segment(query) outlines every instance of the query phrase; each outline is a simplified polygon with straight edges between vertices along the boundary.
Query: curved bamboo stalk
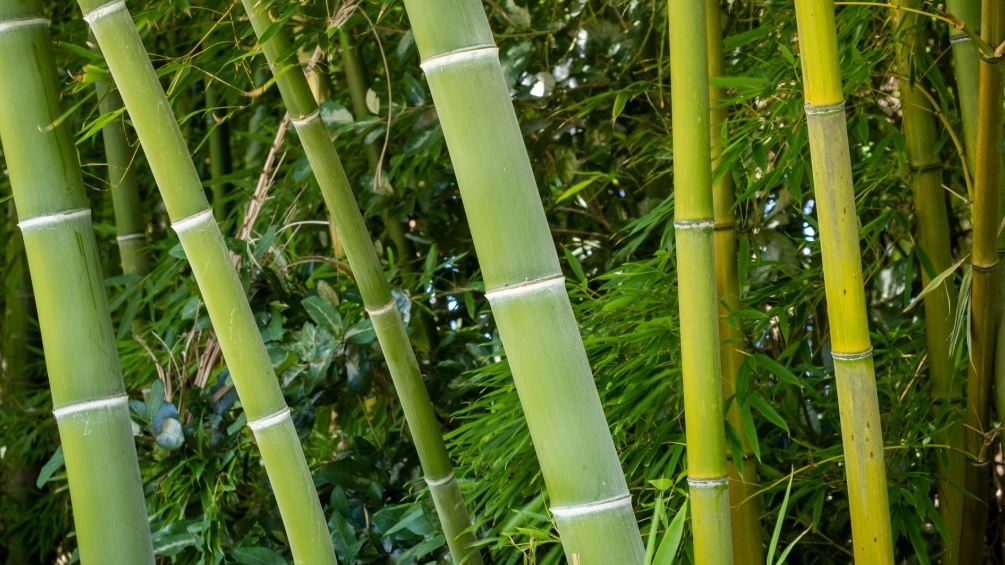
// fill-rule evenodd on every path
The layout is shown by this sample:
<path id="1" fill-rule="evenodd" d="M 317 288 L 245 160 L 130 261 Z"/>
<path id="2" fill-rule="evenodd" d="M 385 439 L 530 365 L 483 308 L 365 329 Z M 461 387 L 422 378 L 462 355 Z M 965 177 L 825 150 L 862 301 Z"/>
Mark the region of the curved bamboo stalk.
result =
<path id="1" fill-rule="evenodd" d="M 490 302 L 550 496 L 551 509 L 569 562 L 584 565 L 639 565 L 645 554 L 628 491 L 565 287 L 561 270 L 484 8 L 477 0 L 406 0 L 405 5 L 457 178 Z"/>
<path id="2" fill-rule="evenodd" d="M 105 57 L 146 154 L 172 222 L 192 267 L 251 429 L 255 436 L 286 528 L 294 559 L 298 563 L 314 565 L 337 562 L 317 493 L 289 412 L 240 281 L 204 193 L 196 171 L 175 118 L 130 15 L 122 1 L 80 0 L 79 5 Z"/>
<path id="3" fill-rule="evenodd" d="M 961 549 L 962 563 L 981 563 L 985 552 L 984 536 L 988 510 L 989 473 L 994 451 L 990 449 L 992 432 L 990 417 L 991 386 L 994 373 L 995 341 L 1000 303 L 998 265 L 997 229 L 1000 218 L 998 208 L 1001 160 L 1002 96 L 1002 71 L 1000 65 L 982 61 L 980 65 L 980 78 L 974 171 L 974 199 L 972 209 L 973 222 L 970 348 L 970 362 L 968 366 L 965 445 L 971 463 L 967 466 L 965 488 L 972 496 L 966 497 L 964 504 Z M 982 40 L 996 47 L 1005 37 L 1005 7 L 996 1 L 985 1 L 982 10 Z"/>
<path id="4" fill-rule="evenodd" d="M 11 0 L 0 4 L 0 129 L 35 295 L 54 408 L 64 455 L 81 562 L 87 564 L 154 564 L 154 557 L 129 411 L 86 195 L 72 137 L 66 124 L 52 125 L 60 115 L 57 105 L 58 88 L 48 32 L 48 23 L 37 0 Z"/>
<path id="5" fill-rule="evenodd" d="M 913 77 L 911 60 L 924 54 L 925 33 L 918 25 L 918 14 L 897 9 L 893 22 L 896 39 L 897 59 L 906 150 L 912 176 L 918 244 L 928 261 L 921 269 L 923 285 L 927 286 L 933 277 L 949 269 L 952 264 L 948 217 L 942 182 L 942 163 L 940 159 L 934 109 L 922 86 L 907 77 Z M 950 277 L 924 298 L 927 355 L 934 414 L 948 410 L 958 411 L 962 404 L 962 392 L 956 382 L 952 353 L 951 334 L 954 323 L 957 290 Z M 938 480 L 940 511 L 950 536 L 942 557 L 946 564 L 958 563 L 962 522 L 963 494 L 962 488 L 966 464 L 963 448 L 963 426 L 955 424 L 936 439 L 937 443 L 951 446 L 945 456 L 937 458 L 936 473 Z M 890 0 L 894 6 L 917 7 L 919 2 L 912 0 Z"/>
<path id="6" fill-rule="evenodd" d="M 685 418 L 688 460 L 688 477 L 696 565 L 733 563 L 728 470 L 726 456 L 719 341 L 719 318 L 714 240 L 714 221 L 711 163 L 708 21 L 706 0 L 690 0 L 669 5 L 670 56 L 675 214 L 674 219 L 676 243 Z"/>
<path id="7" fill-rule="evenodd" d="M 405 328 L 336 150 L 320 117 L 320 112 L 305 75 L 291 49 L 285 30 L 274 30 L 262 48 L 276 77 L 276 82 L 312 167 L 358 285 L 367 311 L 373 323 L 416 447 L 424 474 L 455 562 L 475 565 L 482 563 L 480 555 L 473 545 L 475 541 L 471 524 L 436 417 Z M 263 37 L 274 23 L 267 10 L 256 7 L 254 0 L 244 0 L 243 4 L 258 37 Z"/>
<path id="8" fill-rule="evenodd" d="M 893 564 L 893 547 L 881 427 L 871 343 L 869 334 L 846 120 L 837 51 L 833 0 L 796 0 L 796 9 L 810 146 L 823 262 L 825 290 L 830 326 L 851 516 L 855 562 L 874 564 Z"/>
<path id="9" fill-rule="evenodd" d="M 739 318 L 730 323 L 728 316 L 740 309 L 740 289 L 737 268 L 735 201 L 733 180 L 729 170 L 721 170 L 721 151 L 726 142 L 723 129 L 727 116 L 721 89 L 710 84 L 709 91 L 713 206 L 716 286 L 719 305 L 719 352 L 722 376 L 722 393 L 725 400 L 735 395 L 737 374 L 744 360 L 744 335 Z M 761 533 L 761 505 L 757 473 L 757 462 L 747 436 L 735 398 L 726 415 L 727 419 L 739 436 L 743 451 L 744 460 L 738 465 L 727 450 L 727 468 L 730 479 L 729 488 L 734 561 L 737 565 L 764 562 L 764 552 Z M 721 30 L 719 0 L 706 0 L 709 76 L 715 77 L 725 75 Z"/>

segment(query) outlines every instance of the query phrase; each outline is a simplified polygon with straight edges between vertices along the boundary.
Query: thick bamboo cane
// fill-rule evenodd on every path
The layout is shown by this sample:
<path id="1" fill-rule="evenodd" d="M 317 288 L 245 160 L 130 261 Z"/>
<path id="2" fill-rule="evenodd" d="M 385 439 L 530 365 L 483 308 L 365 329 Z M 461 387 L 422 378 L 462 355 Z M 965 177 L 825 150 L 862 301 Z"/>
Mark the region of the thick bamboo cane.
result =
<path id="1" fill-rule="evenodd" d="M 964 133 L 964 145 L 967 165 L 972 176 L 973 172 L 976 143 L 978 112 L 979 62 L 978 50 L 969 35 L 962 30 L 949 26 L 949 34 L 952 51 L 959 104 Z M 971 29 L 976 30 L 980 29 L 981 7 L 981 0 L 946 0 L 946 9 Z"/>
<path id="2" fill-rule="evenodd" d="M 726 141 L 723 130 L 727 115 L 721 89 L 710 84 L 709 91 L 713 206 L 716 286 L 719 303 L 719 350 L 722 378 L 723 399 L 727 399 L 735 395 L 737 374 L 744 359 L 744 335 L 739 319 L 729 322 L 730 314 L 740 309 L 740 289 L 737 267 L 735 201 L 733 180 L 729 170 L 720 170 L 722 149 Z M 727 451 L 727 468 L 730 479 L 729 487 L 734 561 L 737 565 L 764 562 L 764 556 L 761 531 L 761 506 L 755 456 L 746 434 L 741 416 L 735 400 L 726 413 L 727 419 L 739 435 L 744 459 L 738 464 Z M 725 75 L 719 0 L 707 0 L 707 30 L 710 78 Z"/>
<path id="3" fill-rule="evenodd" d="M 245 294 L 205 195 L 175 118 L 127 9 L 123 1 L 79 0 L 79 5 L 105 57 L 145 152 L 172 222 L 191 265 L 247 417 L 248 424 L 255 435 L 286 529 L 296 563 L 315 565 L 336 562 L 333 547 L 315 487 L 286 404 Z"/>
<path id="4" fill-rule="evenodd" d="M 64 454 L 80 558 L 83 564 L 132 565 L 155 562 L 127 401 L 88 206 L 73 140 L 67 124 L 52 125 L 61 116 L 56 104 L 59 90 L 49 43 L 48 24 L 38 0 L 10 0 L 0 4 L 0 131 L 34 290 L 54 409 Z"/>
<path id="5" fill-rule="evenodd" d="M 402 320 L 338 155 L 320 117 L 319 108 L 284 31 L 276 29 L 262 47 L 312 167 L 358 285 L 367 311 L 373 322 L 418 453 L 420 462 L 452 554 L 456 563 L 481 564 L 481 557 L 473 545 L 475 538 L 471 530 L 471 522 L 463 500 L 432 404 Z M 244 0 L 244 6 L 259 37 L 263 36 L 274 23 L 268 11 L 256 6 L 253 0 Z"/>
<path id="6" fill-rule="evenodd" d="M 942 163 L 940 158 L 934 108 L 918 82 L 912 82 L 911 60 L 924 54 L 925 33 L 918 25 L 917 14 L 903 10 L 896 10 L 893 22 L 897 53 L 897 59 L 906 150 L 912 176 L 918 245 L 929 261 L 922 268 L 922 281 L 926 288 L 932 278 L 950 267 L 952 263 L 947 209 L 942 184 Z M 951 347 L 951 332 L 954 324 L 957 290 L 950 277 L 928 294 L 924 301 L 927 355 L 934 414 L 949 410 L 958 411 L 962 404 L 962 392 L 956 382 Z M 963 493 L 962 488 L 966 464 L 963 448 L 963 428 L 961 423 L 955 423 L 936 440 L 951 449 L 937 459 L 940 511 L 950 536 L 942 556 L 945 563 L 958 563 L 962 521 Z M 913 0 L 890 0 L 895 7 L 915 7 L 920 3 Z"/>
<path id="7" fill-rule="evenodd" d="M 719 314 L 716 286 L 713 200 L 711 166 L 708 24 L 706 0 L 689 0 L 669 4 L 670 57 L 675 215 L 674 219 L 676 243 L 685 418 L 688 461 L 688 477 L 696 565 L 733 563 L 728 471 L 727 467 L 719 343 Z"/>
<path id="8" fill-rule="evenodd" d="M 990 405 L 995 353 L 994 347 L 1000 306 L 1000 286 L 998 278 L 998 264 L 997 231 L 1000 218 L 998 208 L 1001 160 L 1002 118 L 1002 72 L 1000 64 L 981 60 L 974 175 L 972 266 L 970 347 L 970 362 L 968 366 L 965 444 L 970 463 L 967 467 L 965 487 L 972 496 L 966 497 L 964 503 L 961 549 L 962 563 L 981 563 L 985 552 L 984 535 L 988 512 L 990 468 L 994 453 L 991 437 Z M 982 11 L 982 40 L 995 48 L 1005 37 L 1005 8 L 999 0 L 985 0 Z"/>
<path id="9" fill-rule="evenodd" d="M 796 0 L 796 11 L 805 93 L 807 121 L 822 252 L 825 287 L 839 405 L 855 559 L 859 563 L 880 564 L 893 562 L 893 548 L 884 457 L 884 450 L 871 345 L 868 325 L 846 120 L 838 59 L 833 0 Z"/>
<path id="10" fill-rule="evenodd" d="M 478 0 L 406 0 L 405 5 L 457 178 L 489 299 L 517 388 L 550 497 L 551 509 L 569 562 L 584 565 L 638 565 L 644 561 L 644 551 L 626 483 L 604 414 L 564 283 L 557 256 L 484 9 Z"/>

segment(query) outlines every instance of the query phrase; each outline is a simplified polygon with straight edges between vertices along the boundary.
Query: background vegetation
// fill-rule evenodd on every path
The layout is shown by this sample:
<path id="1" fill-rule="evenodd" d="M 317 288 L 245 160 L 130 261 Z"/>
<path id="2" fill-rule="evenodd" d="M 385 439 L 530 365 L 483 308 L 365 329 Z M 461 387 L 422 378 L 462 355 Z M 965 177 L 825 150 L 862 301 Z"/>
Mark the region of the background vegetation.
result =
<path id="1" fill-rule="evenodd" d="M 289 126 L 249 24 L 235 2 L 139 0 L 129 4 L 202 172 L 232 249 L 314 474 L 340 563 L 445 563 L 445 547 L 383 359 L 304 155 Z M 497 1 L 486 5 L 605 409 L 646 538 L 653 523 L 669 545 L 682 524 L 680 558 L 691 560 L 686 522 L 678 521 L 687 493 L 676 291 L 674 247 L 666 2 L 629 0 Z M 451 167 L 403 8 L 397 1 L 283 3 L 305 63 L 320 48 L 314 73 L 323 113 L 394 286 L 480 535 L 490 563 L 559 563 L 564 559 L 549 517 L 540 473 L 489 311 Z M 748 351 L 733 402 L 747 423 L 763 486 L 764 540 L 775 559 L 791 544 L 790 562 L 849 562 L 850 531 L 808 152 L 793 5 L 774 0 L 736 0 L 722 5 L 727 74 L 712 81 L 726 89 L 728 143 L 719 174 L 731 175 L 736 183 L 742 309 L 734 317 L 744 325 Z M 288 550 L 259 456 L 215 347 L 207 315 L 137 144 L 134 148 L 151 258 L 149 276 L 120 275 L 100 128 L 115 117 L 99 111 L 93 83 L 110 78 L 77 13 L 64 3 L 49 3 L 67 121 L 72 121 L 102 249 L 157 554 L 167 563 L 284 563 Z M 944 452 L 934 440 L 954 414 L 931 412 L 920 308 L 910 309 L 923 286 L 913 233 L 911 179 L 900 125 L 899 79 L 923 81 L 936 106 L 954 257 L 960 260 L 971 246 L 968 195 L 958 143 L 962 132 L 945 23 L 926 19 L 931 38 L 908 78 L 897 73 L 887 7 L 849 4 L 838 8 L 838 33 L 888 473 L 897 560 L 927 564 L 941 547 L 933 468 Z M 0 406 L 0 453 L 4 483 L 28 476 L 24 495 L 0 497 L 0 561 L 14 542 L 31 549 L 31 563 L 72 557 L 74 544 L 68 494 L 37 335 L 32 333 L 27 383 L 6 383 Z M 362 62 L 367 87 L 365 109 L 350 101 L 343 53 L 352 47 Z M 6 308 L 22 293 L 10 252 L 2 276 Z M 224 135 L 230 150 L 223 170 L 211 166 L 212 136 Z M 955 352 L 961 377 L 966 358 L 965 315 L 956 320 Z M 2 248 L 12 248 L 15 227 L 10 219 L 0 225 Z M 736 432 L 726 431 L 738 459 L 743 450 Z M 250 235 L 239 239 L 238 228 L 252 220 Z M 182 434 L 169 433 L 171 418 L 182 424 Z M 950 274 L 961 284 L 968 275 L 962 268 Z M 264 166 L 271 147 L 276 153 L 275 166 Z M 379 177 L 368 157 L 378 154 Z"/>

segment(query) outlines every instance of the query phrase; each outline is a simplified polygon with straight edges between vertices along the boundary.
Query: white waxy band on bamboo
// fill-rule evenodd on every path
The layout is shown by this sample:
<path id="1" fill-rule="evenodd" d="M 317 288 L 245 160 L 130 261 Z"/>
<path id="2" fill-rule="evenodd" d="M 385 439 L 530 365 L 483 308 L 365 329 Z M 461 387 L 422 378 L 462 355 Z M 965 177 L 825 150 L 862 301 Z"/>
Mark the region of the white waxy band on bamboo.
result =
<path id="1" fill-rule="evenodd" d="M 424 478 L 427 485 L 431 487 L 445 485 L 455 480 L 455 476 L 453 471 L 446 476 L 439 479 L 434 479 Z"/>
<path id="2" fill-rule="evenodd" d="M 134 233 L 132 234 L 120 235 L 115 238 L 119 242 L 124 242 L 134 240 L 145 239 L 145 233 Z"/>
<path id="3" fill-rule="evenodd" d="M 273 427 L 291 418 L 290 408 L 286 407 L 280 411 L 259 419 L 247 422 L 248 427 L 254 431 L 258 431 L 272 427 Z"/>
<path id="4" fill-rule="evenodd" d="M 689 486 L 697 488 L 706 487 L 713 487 L 728 486 L 729 478 L 724 476 L 723 478 L 711 479 L 687 479 Z"/>
<path id="5" fill-rule="evenodd" d="M 117 0 L 117 1 L 102 5 L 89 12 L 84 14 L 83 18 L 89 25 L 93 25 L 97 21 L 115 12 L 126 8 L 124 0 Z"/>
<path id="6" fill-rule="evenodd" d="M 684 230 L 691 229 L 713 229 L 716 227 L 714 219 L 685 219 L 683 220 L 675 220 L 673 222 L 675 229 L 680 229 Z"/>
<path id="7" fill-rule="evenodd" d="M 845 107 L 845 100 L 835 104 L 818 106 L 807 103 L 804 108 L 806 115 L 826 115 L 839 113 L 844 111 Z"/>
<path id="8" fill-rule="evenodd" d="M 485 296 L 491 301 L 495 299 L 502 299 L 529 294 L 554 286 L 560 286 L 564 288 L 565 278 L 562 274 L 549 277 L 507 286 L 492 290 L 486 291 Z"/>
<path id="9" fill-rule="evenodd" d="M 963 33 L 958 35 L 952 36 L 950 38 L 950 44 L 954 45 L 962 43 L 972 42 L 972 38 L 967 34 Z"/>
<path id="10" fill-rule="evenodd" d="M 180 233 L 204 223 L 208 220 L 212 220 L 213 216 L 212 209 L 207 208 L 207 209 L 188 217 L 184 218 L 172 223 L 172 228 L 178 233 Z"/>
<path id="11" fill-rule="evenodd" d="M 54 417 L 59 420 L 68 416 L 94 411 L 111 409 L 122 405 L 126 405 L 128 401 L 128 396 L 123 394 L 117 396 L 75 403 L 60 407 L 53 410 Z"/>
<path id="12" fill-rule="evenodd" d="M 498 58 L 498 48 L 493 45 L 482 45 L 449 52 L 433 56 L 421 62 L 420 65 L 424 72 L 428 73 L 442 67 L 489 58 Z"/>
<path id="13" fill-rule="evenodd" d="M 31 26 L 40 25 L 48 27 L 50 24 L 50 20 L 43 18 L 26 18 L 22 19 L 16 19 L 0 22 L 0 33 L 4 33 L 19 28 Z"/>
<path id="14" fill-rule="evenodd" d="M 381 315 L 386 313 L 391 310 L 395 307 L 395 303 L 392 298 L 389 302 L 384 305 L 377 308 L 373 309 L 366 308 L 367 313 L 372 317 Z"/>
<path id="15" fill-rule="evenodd" d="M 300 127 L 306 125 L 315 120 L 319 119 L 320 113 L 320 108 L 319 108 L 306 116 L 298 118 L 291 118 L 291 123 L 296 127 Z"/>
<path id="16" fill-rule="evenodd" d="M 631 506 L 631 494 L 626 495 L 613 499 L 568 506 L 554 506 L 550 508 L 552 514 L 559 518 L 570 518 L 605 511 L 622 506 Z"/>
<path id="17" fill-rule="evenodd" d="M 844 353 L 832 352 L 832 359 L 840 361 L 854 361 L 864 359 L 873 356 L 873 349 L 871 347 L 863 351 L 852 353 Z"/>
<path id="18" fill-rule="evenodd" d="M 86 217 L 90 218 L 91 210 L 87 208 L 76 210 L 42 215 L 22 220 L 17 224 L 23 233 L 43 228 Z"/>

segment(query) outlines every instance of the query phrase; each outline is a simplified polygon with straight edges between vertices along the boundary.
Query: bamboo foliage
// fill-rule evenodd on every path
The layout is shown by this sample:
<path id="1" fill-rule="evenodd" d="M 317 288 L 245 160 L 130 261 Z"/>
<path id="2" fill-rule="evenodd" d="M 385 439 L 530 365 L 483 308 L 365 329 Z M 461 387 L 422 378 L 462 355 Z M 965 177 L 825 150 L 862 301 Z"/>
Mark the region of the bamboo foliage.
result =
<path id="1" fill-rule="evenodd" d="M 0 131 L 34 290 L 56 421 L 59 429 L 73 509 L 80 559 L 83 564 L 154 564 L 154 558 L 127 400 L 100 269 L 100 262 L 73 140 L 67 124 L 51 125 L 61 116 L 57 106 L 58 87 L 48 33 L 40 2 L 33 0 L 13 0 L 0 4 Z"/>
<path id="2" fill-rule="evenodd" d="M 559 264 L 483 5 L 475 0 L 407 1 L 405 5 L 456 175 L 489 300 L 507 356 L 552 505 L 551 509 L 568 561 L 582 565 L 642 564 L 644 552 L 626 483 L 597 392 L 565 287 Z"/>
<path id="3" fill-rule="evenodd" d="M 918 25 L 917 14 L 897 9 L 893 22 L 897 44 L 897 61 L 906 151 L 912 178 L 917 228 L 917 243 L 928 263 L 922 265 L 922 281 L 926 288 L 934 276 L 950 268 L 952 263 L 948 217 L 942 182 L 942 169 L 934 114 L 935 110 L 912 71 L 912 62 L 924 55 L 924 32 Z M 927 355 L 934 415 L 950 410 L 952 415 L 959 410 L 962 403 L 962 392 L 956 382 L 951 347 L 951 332 L 954 324 L 957 290 L 951 278 L 947 278 L 924 298 Z M 945 456 L 937 458 L 940 508 L 949 535 L 944 559 L 946 563 L 957 563 L 959 556 L 962 516 L 963 493 L 960 489 L 964 479 L 963 427 L 954 424 L 938 438 L 938 444 L 951 446 Z M 918 3 L 910 0 L 892 0 L 893 6 L 915 8 Z"/>
<path id="4" fill-rule="evenodd" d="M 744 359 L 744 335 L 739 319 L 731 320 L 730 315 L 740 309 L 740 288 L 737 269 L 736 232 L 734 184 L 729 170 L 720 170 L 722 149 L 726 143 L 723 127 L 727 116 L 721 88 L 710 84 L 709 90 L 712 180 L 716 287 L 719 306 L 719 351 L 722 380 L 722 394 L 724 399 L 734 398 L 727 412 L 727 420 L 739 436 L 743 451 L 743 461 L 738 464 L 730 455 L 727 460 L 734 560 L 737 564 L 764 562 L 764 553 L 761 538 L 761 506 L 758 492 L 757 463 L 735 398 L 736 388 L 736 377 Z M 719 5 L 718 0 L 708 0 L 706 5 L 709 76 L 716 77 L 725 75 Z"/>
<path id="5" fill-rule="evenodd" d="M 858 563 L 893 563 L 893 547 L 880 416 L 868 324 L 844 102 L 838 59 L 833 0 L 796 0 L 796 11 L 808 129 L 822 253 L 825 286 L 840 417 L 855 558 Z"/>
<path id="6" fill-rule="evenodd" d="M 438 423 L 403 322 L 394 300 L 338 155 L 321 119 L 319 108 L 311 92 L 307 79 L 290 47 L 286 34 L 281 29 L 272 31 L 262 47 L 270 66 L 275 72 L 277 83 L 314 172 L 359 287 L 367 311 L 373 323 L 404 411 L 437 512 L 455 562 L 475 565 L 483 561 L 473 546 L 475 539 L 471 531 L 471 524 Z M 273 24 L 267 9 L 246 0 L 243 5 L 259 38 L 265 36 Z"/>
<path id="7" fill-rule="evenodd" d="M 122 1 L 80 0 L 79 5 L 103 53 L 146 154 L 172 222 L 187 256 L 200 289 L 251 429 L 255 436 L 282 516 L 295 562 L 312 565 L 336 562 L 325 518 L 292 420 L 237 273 L 229 258 L 229 254 L 172 111 L 127 9 Z"/>

